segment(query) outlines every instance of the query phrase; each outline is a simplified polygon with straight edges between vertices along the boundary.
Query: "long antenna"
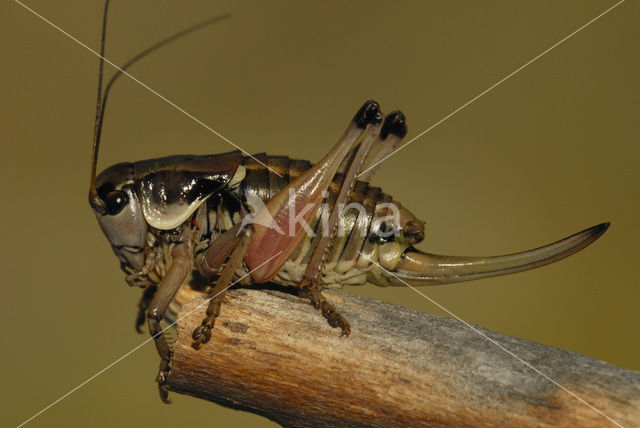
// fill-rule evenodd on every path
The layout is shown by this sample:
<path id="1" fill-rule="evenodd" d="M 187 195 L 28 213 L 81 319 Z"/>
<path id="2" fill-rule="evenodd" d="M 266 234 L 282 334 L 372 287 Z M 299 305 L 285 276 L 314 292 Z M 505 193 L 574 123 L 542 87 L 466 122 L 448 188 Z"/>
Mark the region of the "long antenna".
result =
<path id="1" fill-rule="evenodd" d="M 106 34 L 107 14 L 110 0 L 105 0 L 102 28 L 100 55 L 99 61 L 98 84 L 95 122 L 94 129 L 90 182 L 90 192 L 89 197 L 90 203 L 95 209 L 104 210 L 104 203 L 99 196 L 95 185 L 97 161 L 99 145 L 99 131 L 101 123 L 102 111 L 102 86 L 104 66 L 104 58 Z"/>
<path id="2" fill-rule="evenodd" d="M 112 86 L 117 79 L 130 67 L 154 51 L 180 38 L 214 23 L 222 21 L 231 17 L 230 13 L 222 15 L 213 17 L 205 20 L 190 27 L 180 31 L 147 48 L 139 53 L 118 69 L 116 73 L 109 80 L 105 88 L 104 96 L 102 100 L 102 110 L 97 130 L 97 137 L 99 142 L 101 133 L 108 96 Z"/>
<path id="3" fill-rule="evenodd" d="M 123 66 L 119 67 L 117 71 L 110 79 L 105 87 L 104 96 L 101 96 L 103 67 L 104 46 L 107 10 L 109 0 L 106 0 L 103 28 L 102 43 L 100 63 L 99 78 L 98 99 L 96 113 L 96 120 L 94 132 L 93 150 L 91 176 L 90 199 L 91 205 L 98 209 L 103 209 L 104 203 L 97 193 L 95 186 L 96 171 L 99 145 L 101 137 L 101 133 L 108 96 L 113 85 L 118 78 L 130 67 L 154 51 L 180 38 L 205 27 L 231 17 L 231 14 L 226 14 L 209 18 L 194 25 L 171 35 L 164 39 L 145 49 L 126 62 Z"/>

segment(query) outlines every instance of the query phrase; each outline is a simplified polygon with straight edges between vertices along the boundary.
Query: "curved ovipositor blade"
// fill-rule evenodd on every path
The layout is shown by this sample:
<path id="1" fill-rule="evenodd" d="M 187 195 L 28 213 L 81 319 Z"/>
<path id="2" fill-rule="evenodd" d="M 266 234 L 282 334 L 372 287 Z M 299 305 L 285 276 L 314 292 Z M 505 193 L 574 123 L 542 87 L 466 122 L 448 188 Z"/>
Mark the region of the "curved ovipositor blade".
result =
<path id="1" fill-rule="evenodd" d="M 555 262 L 579 251 L 598 239 L 607 229 L 610 223 L 606 222 L 589 228 L 556 242 L 534 249 L 522 252 L 505 255 L 489 257 L 471 257 L 447 256 L 425 253 L 412 248 L 405 252 L 402 259 L 392 274 L 388 271 L 376 272 L 388 281 L 388 285 L 424 285 L 460 282 L 503 275 L 531 269 Z"/>

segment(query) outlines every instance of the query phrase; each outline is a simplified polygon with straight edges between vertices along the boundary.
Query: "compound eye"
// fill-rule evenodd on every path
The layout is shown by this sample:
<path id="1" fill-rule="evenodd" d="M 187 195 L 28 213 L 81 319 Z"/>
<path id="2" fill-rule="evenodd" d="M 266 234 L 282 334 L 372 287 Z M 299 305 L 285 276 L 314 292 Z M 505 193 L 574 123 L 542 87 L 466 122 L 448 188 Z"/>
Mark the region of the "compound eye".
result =
<path id="1" fill-rule="evenodd" d="M 106 212 L 109 215 L 115 215 L 121 212 L 124 207 L 128 204 L 128 196 L 124 191 L 115 190 L 110 192 L 104 197 Z"/>

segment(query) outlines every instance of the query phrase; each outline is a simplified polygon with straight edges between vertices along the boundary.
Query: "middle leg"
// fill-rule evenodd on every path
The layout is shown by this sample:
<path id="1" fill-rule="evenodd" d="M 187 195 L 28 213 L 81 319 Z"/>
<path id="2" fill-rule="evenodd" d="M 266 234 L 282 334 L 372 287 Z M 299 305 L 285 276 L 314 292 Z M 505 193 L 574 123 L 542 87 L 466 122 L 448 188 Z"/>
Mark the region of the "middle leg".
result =
<path id="1" fill-rule="evenodd" d="M 201 271 L 205 265 L 209 270 L 206 274 L 213 276 L 215 270 L 224 260 L 230 251 L 231 253 L 228 260 L 222 269 L 214 287 L 208 293 L 209 304 L 206 311 L 206 316 L 199 327 L 194 330 L 192 334 L 193 341 L 192 346 L 195 349 L 199 349 L 201 345 L 208 342 L 211 337 L 211 331 L 220 312 L 221 304 L 227 289 L 232 285 L 233 276 L 237 269 L 241 266 L 253 233 L 253 226 L 249 224 L 243 228 L 235 227 L 229 230 L 221 237 L 218 245 L 213 244 L 207 251 L 200 262 Z M 218 262 L 210 264 L 206 261 L 214 258 L 218 259 Z"/>

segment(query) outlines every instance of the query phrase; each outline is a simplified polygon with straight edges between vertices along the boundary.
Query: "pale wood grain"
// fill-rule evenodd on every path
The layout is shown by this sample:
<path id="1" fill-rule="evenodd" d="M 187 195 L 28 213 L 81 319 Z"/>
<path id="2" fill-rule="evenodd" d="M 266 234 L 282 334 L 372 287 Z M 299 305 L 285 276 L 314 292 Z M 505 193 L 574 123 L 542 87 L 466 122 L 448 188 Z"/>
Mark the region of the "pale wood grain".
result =
<path id="1" fill-rule="evenodd" d="M 263 415 L 286 426 L 505 426 L 616 426 L 610 421 L 461 322 L 418 312 L 383 302 L 338 292 L 324 292 L 329 299 L 351 323 L 352 336 L 343 338 L 306 301 L 280 291 L 240 289 L 229 292 L 210 342 L 198 351 L 191 348 L 190 334 L 204 316 L 205 304 L 180 322 L 168 384 L 171 390 Z M 473 326 L 483 333 L 625 427 L 640 426 L 640 373 L 620 368 L 583 355 L 503 335 Z M 197 297 L 182 308 L 181 317 L 193 310 L 203 300 Z"/>

